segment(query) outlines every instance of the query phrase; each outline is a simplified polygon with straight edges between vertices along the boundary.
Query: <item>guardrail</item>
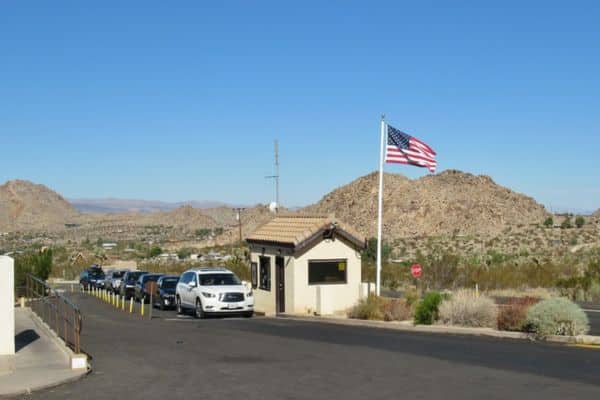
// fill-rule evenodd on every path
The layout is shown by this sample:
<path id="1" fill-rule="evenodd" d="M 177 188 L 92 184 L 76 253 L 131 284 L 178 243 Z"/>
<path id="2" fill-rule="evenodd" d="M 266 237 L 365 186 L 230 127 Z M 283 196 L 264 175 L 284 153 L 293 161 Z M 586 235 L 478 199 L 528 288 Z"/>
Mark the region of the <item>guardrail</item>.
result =
<path id="1" fill-rule="evenodd" d="M 27 273 L 25 290 L 27 303 L 36 314 L 77 354 L 80 353 L 80 336 L 82 328 L 82 318 L 79 308 L 63 295 L 40 279 Z"/>

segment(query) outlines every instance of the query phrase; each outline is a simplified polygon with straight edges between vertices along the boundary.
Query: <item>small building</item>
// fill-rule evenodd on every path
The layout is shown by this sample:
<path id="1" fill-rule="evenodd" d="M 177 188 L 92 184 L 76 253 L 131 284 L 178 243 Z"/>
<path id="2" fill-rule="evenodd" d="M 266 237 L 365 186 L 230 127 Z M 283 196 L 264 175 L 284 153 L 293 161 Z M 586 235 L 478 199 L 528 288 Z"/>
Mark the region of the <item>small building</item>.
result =
<path id="1" fill-rule="evenodd" d="M 111 250 L 117 247 L 117 243 L 107 242 L 102 244 L 103 249 L 107 250 Z"/>
<path id="2" fill-rule="evenodd" d="M 298 215 L 278 216 L 258 229 L 246 239 L 251 251 L 251 283 L 254 290 L 256 312 L 268 315 L 281 313 L 330 315 L 342 312 L 355 305 L 363 295 L 365 286 L 361 282 L 361 252 L 365 246 L 365 239 L 348 226 L 332 217 L 320 216 Z"/>

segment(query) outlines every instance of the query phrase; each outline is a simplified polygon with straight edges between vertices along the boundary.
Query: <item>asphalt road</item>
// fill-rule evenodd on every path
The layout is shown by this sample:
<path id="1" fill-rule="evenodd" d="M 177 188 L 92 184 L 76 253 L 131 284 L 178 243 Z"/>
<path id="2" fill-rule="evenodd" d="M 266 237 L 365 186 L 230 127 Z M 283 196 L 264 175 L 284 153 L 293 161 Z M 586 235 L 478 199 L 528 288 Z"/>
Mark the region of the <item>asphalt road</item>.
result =
<path id="1" fill-rule="evenodd" d="M 94 298 L 74 295 L 84 314 L 83 349 L 92 355 L 93 372 L 82 380 L 38 393 L 26 398 L 50 400 L 55 399 L 283 399 L 389 399 L 396 398 L 419 399 L 600 399 L 600 350 L 516 341 L 446 335 L 417 334 L 380 329 L 332 325 L 315 322 L 301 322 L 272 318 L 195 320 L 191 318 L 178 318 L 174 312 L 156 312 L 153 321 L 124 313 Z"/>

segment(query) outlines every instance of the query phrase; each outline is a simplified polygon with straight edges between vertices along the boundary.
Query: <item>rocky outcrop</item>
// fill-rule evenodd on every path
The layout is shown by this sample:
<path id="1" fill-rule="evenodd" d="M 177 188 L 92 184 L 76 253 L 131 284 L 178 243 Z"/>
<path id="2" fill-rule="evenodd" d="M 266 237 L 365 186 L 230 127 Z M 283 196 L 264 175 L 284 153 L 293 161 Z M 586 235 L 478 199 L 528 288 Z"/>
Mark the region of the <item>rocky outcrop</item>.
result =
<path id="1" fill-rule="evenodd" d="M 489 176 L 478 176 L 454 170 L 448 170 L 436 175 L 430 175 L 412 181 L 403 175 L 385 173 L 384 178 L 384 234 L 390 239 L 404 237 L 427 235 L 496 235 L 509 226 L 539 223 L 548 215 L 544 207 L 531 198 L 496 184 Z M 372 236 L 376 235 L 378 179 L 378 173 L 371 173 L 333 191 L 322 198 L 319 202 L 304 209 L 303 212 L 333 214 L 355 226 L 363 235 Z"/>

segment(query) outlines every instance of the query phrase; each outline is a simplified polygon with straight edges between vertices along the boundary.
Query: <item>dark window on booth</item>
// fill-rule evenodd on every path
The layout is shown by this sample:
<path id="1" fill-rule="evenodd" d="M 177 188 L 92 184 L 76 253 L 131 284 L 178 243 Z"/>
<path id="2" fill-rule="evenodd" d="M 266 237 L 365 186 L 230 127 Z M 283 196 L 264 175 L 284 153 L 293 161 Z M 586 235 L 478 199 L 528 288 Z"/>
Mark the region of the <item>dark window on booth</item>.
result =
<path id="1" fill-rule="evenodd" d="M 310 285 L 319 284 L 345 284 L 347 281 L 347 260 L 315 260 L 313 261 L 309 261 L 308 266 L 309 271 L 308 280 Z"/>
<path id="2" fill-rule="evenodd" d="M 256 262 L 252 262 L 251 265 L 251 280 L 252 288 L 256 288 L 258 285 L 258 265 Z"/>
<path id="3" fill-rule="evenodd" d="M 259 257 L 260 267 L 260 275 L 259 288 L 263 290 L 270 291 L 271 287 L 271 257 Z"/>

